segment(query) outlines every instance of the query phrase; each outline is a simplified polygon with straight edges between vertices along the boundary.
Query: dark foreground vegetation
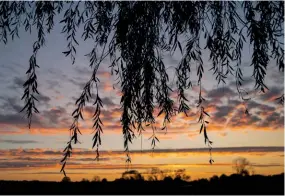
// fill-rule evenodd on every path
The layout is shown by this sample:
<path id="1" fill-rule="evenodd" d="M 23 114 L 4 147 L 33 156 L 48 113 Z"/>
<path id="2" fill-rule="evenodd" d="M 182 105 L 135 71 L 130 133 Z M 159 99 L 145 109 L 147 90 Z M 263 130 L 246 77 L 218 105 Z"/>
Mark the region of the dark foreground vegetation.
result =
<path id="1" fill-rule="evenodd" d="M 176 179 L 166 178 L 161 181 L 146 181 L 142 179 L 120 179 L 110 182 L 103 180 L 99 182 L 91 182 L 87 181 L 77 182 L 54 182 L 32 181 L 0 181 L 0 194 L 176 194 L 174 195 L 181 194 L 256 194 L 260 195 L 275 194 L 284 195 L 284 173 L 278 175 L 266 176 L 257 175 L 245 176 L 234 174 L 229 176 L 223 175 L 219 177 L 215 176 L 209 179 L 203 179 L 187 182 L 180 179 Z"/>

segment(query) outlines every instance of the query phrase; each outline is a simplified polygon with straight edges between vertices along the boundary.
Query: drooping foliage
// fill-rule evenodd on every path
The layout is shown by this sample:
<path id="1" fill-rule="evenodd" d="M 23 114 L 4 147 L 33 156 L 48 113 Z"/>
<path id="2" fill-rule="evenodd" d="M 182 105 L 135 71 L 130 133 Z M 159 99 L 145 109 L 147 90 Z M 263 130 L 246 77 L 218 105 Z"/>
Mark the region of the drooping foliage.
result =
<path id="1" fill-rule="evenodd" d="M 245 2 L 219 1 L 151 2 L 140 1 L 130 2 L 71 1 L 69 2 L 45 1 L 25 2 L 1 1 L 0 6 L 0 41 L 6 44 L 10 38 L 19 37 L 19 31 L 22 27 L 28 32 L 37 31 L 37 37 L 34 42 L 27 72 L 28 78 L 24 84 L 24 94 L 22 98 L 26 103 L 22 110 L 26 112 L 29 128 L 31 125 L 33 113 L 38 113 L 37 106 L 37 76 L 36 72 L 40 64 L 37 60 L 37 52 L 44 46 L 46 38 L 53 28 L 56 21 L 63 24 L 62 33 L 66 35 L 67 47 L 63 54 L 71 59 L 72 65 L 76 59 L 76 49 L 79 45 L 77 32 L 80 28 L 84 30 L 80 38 L 91 43 L 95 47 L 86 55 L 90 60 L 90 66 L 93 71 L 76 103 L 76 108 L 72 114 L 73 122 L 70 128 L 71 136 L 64 151 L 62 170 L 65 174 L 65 165 L 72 152 L 72 145 L 77 143 L 80 132 L 79 120 L 84 118 L 82 114 L 84 107 L 91 99 L 91 89 L 96 89 L 94 106 L 95 112 L 93 117 L 94 125 L 93 147 L 97 149 L 97 159 L 99 155 L 99 148 L 103 131 L 103 123 L 100 118 L 101 110 L 103 105 L 98 88 L 99 80 L 96 75 L 101 62 L 107 58 L 110 58 L 111 73 L 117 76 L 117 81 L 120 85 L 122 94 L 121 101 L 122 114 L 121 118 L 122 132 L 124 136 L 124 147 L 130 162 L 129 145 L 135 136 L 135 130 L 141 135 L 147 125 L 152 128 L 153 134 L 151 138 L 153 147 L 160 140 L 156 137 L 155 116 L 155 109 L 159 110 L 159 115 L 164 115 L 162 129 L 167 131 L 167 124 L 177 112 L 183 112 L 187 115 L 189 108 L 185 91 L 193 86 L 190 76 L 193 65 L 197 66 L 198 82 L 200 89 L 197 106 L 200 112 L 199 123 L 201 123 L 200 133 L 204 133 L 205 142 L 211 148 L 211 142 L 208 137 L 207 132 L 209 121 L 205 118 L 208 114 L 204 106 L 204 99 L 201 90 L 205 68 L 202 58 L 203 51 L 209 50 L 212 67 L 210 71 L 215 75 L 217 83 L 224 82 L 229 75 L 235 76 L 237 91 L 243 100 L 246 92 L 243 88 L 242 57 L 244 43 L 249 42 L 253 48 L 251 65 L 253 69 L 252 75 L 255 80 L 255 89 L 264 92 L 267 87 L 264 81 L 270 59 L 274 59 L 280 71 L 284 72 L 283 24 L 284 20 L 284 3 L 280 1 L 251 1 Z M 173 54 L 176 50 L 182 53 L 182 58 L 175 69 L 179 108 L 175 107 L 174 101 L 170 97 L 172 89 L 169 85 L 169 77 L 162 57 L 167 53 Z M 54 20 L 57 15 L 63 16 L 60 22 Z M 280 103 L 284 103 L 284 94 L 279 99 Z M 214 160 L 210 159 L 210 164 Z"/>

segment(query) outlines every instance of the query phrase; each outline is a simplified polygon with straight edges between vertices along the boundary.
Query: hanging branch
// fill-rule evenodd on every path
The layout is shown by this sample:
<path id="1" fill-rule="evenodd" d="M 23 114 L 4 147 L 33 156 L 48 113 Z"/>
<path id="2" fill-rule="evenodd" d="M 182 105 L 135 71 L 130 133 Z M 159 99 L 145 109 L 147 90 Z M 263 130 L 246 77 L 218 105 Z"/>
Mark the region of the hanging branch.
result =
<path id="1" fill-rule="evenodd" d="M 37 81 L 36 68 L 39 68 L 39 64 L 38 66 L 36 58 L 39 50 L 45 43 L 45 37 L 44 26 L 45 14 L 44 9 L 48 4 L 49 6 L 49 2 L 36 2 L 35 5 L 36 7 L 34 19 L 34 24 L 35 24 L 38 31 L 37 37 L 38 35 L 38 40 L 34 42 L 33 47 L 33 53 L 29 61 L 29 68 L 26 73 L 28 75 L 28 79 L 26 81 L 23 85 L 24 89 L 24 94 L 21 99 L 25 101 L 25 105 L 21 111 L 19 112 L 23 112 L 25 109 L 28 120 L 28 126 L 30 129 L 32 118 L 33 112 L 38 113 L 39 113 L 38 109 L 36 107 L 35 102 L 39 100 L 34 96 L 39 93 L 37 89 L 38 86 Z"/>
<path id="2" fill-rule="evenodd" d="M 207 133 L 207 126 L 209 123 L 209 121 L 205 120 L 205 115 L 209 117 L 211 116 L 207 113 L 202 105 L 205 100 L 202 96 L 201 93 L 201 82 L 198 84 L 200 85 L 199 98 L 197 105 L 198 108 L 200 108 L 200 113 L 198 123 L 201 123 L 200 131 L 198 132 L 201 134 L 203 130 L 205 142 L 206 145 L 207 143 L 209 150 L 210 154 L 210 158 L 209 161 L 211 165 L 214 161 L 212 158 L 212 146 L 211 146 L 213 142 L 209 140 Z"/>

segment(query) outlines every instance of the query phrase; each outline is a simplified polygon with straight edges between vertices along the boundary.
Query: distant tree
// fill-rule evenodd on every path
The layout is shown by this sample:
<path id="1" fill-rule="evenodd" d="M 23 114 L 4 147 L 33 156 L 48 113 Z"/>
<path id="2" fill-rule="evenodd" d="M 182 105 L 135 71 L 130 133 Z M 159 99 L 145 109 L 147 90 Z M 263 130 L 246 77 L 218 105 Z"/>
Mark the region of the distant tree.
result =
<path id="1" fill-rule="evenodd" d="M 84 178 L 80 181 L 83 182 L 89 182 L 89 180 L 85 178 Z"/>
<path id="2" fill-rule="evenodd" d="M 149 170 L 148 173 L 148 180 L 151 181 L 163 180 L 168 179 L 166 180 L 174 179 L 179 180 L 190 181 L 191 177 L 190 176 L 186 174 L 186 170 L 184 169 L 179 169 L 172 171 L 174 170 L 162 170 L 158 168 L 151 168 L 150 172 Z"/>
<path id="3" fill-rule="evenodd" d="M 149 174 L 148 180 L 151 181 L 163 180 L 163 179 L 168 176 L 165 174 L 170 172 L 168 171 L 164 171 L 158 168 L 151 168 L 150 171 L 146 172 Z"/>
<path id="4" fill-rule="evenodd" d="M 165 182 L 169 182 L 173 181 L 173 178 L 170 176 L 166 176 L 164 179 Z"/>
<path id="5" fill-rule="evenodd" d="M 71 181 L 70 177 L 66 176 L 64 176 L 61 182 L 71 182 Z"/>
<path id="6" fill-rule="evenodd" d="M 212 182 L 217 182 L 219 179 L 220 178 L 216 175 L 215 175 L 211 177 L 210 180 Z"/>
<path id="7" fill-rule="evenodd" d="M 102 183 L 104 183 L 108 182 L 106 178 L 103 178 L 102 181 Z"/>
<path id="8" fill-rule="evenodd" d="M 233 161 L 234 166 L 233 167 L 233 168 L 236 172 L 237 174 L 245 176 L 249 175 L 251 172 L 252 170 L 253 172 L 253 167 L 251 163 L 245 158 L 241 157 L 237 158 Z"/>
<path id="9" fill-rule="evenodd" d="M 136 170 L 128 170 L 130 171 L 126 171 L 122 174 L 122 178 L 128 180 L 144 180 L 143 176 Z"/>
<path id="10" fill-rule="evenodd" d="M 191 177 L 190 176 L 186 174 L 186 169 L 179 169 L 175 171 L 175 179 L 180 179 L 186 181 L 190 181 Z"/>
<path id="11" fill-rule="evenodd" d="M 100 182 L 101 181 L 99 176 L 94 176 L 92 180 L 92 182 Z"/>
<path id="12" fill-rule="evenodd" d="M 265 83 L 265 78 L 270 60 L 274 60 L 280 71 L 284 72 L 284 50 L 283 46 L 284 26 L 284 1 L 168 1 L 164 2 L 136 1 L 36 1 L 30 2 L 0 1 L 0 42 L 8 43 L 9 36 L 13 39 L 19 36 L 19 29 L 24 27 L 27 32 L 36 31 L 37 35 L 29 62 L 23 97 L 25 104 L 22 110 L 26 112 L 29 128 L 31 125 L 32 115 L 39 112 L 36 106 L 38 91 L 38 80 L 36 71 L 40 64 L 37 60 L 38 53 L 45 44 L 46 36 L 52 31 L 57 14 L 64 18 L 59 22 L 63 24 L 62 33 L 66 35 L 67 43 L 67 50 L 62 53 L 71 58 L 72 65 L 75 61 L 76 49 L 79 45 L 77 33 L 81 27 L 83 40 L 92 43 L 93 49 L 86 55 L 90 60 L 91 75 L 76 102 L 76 108 L 72 114 L 73 122 L 70 128 L 71 136 L 64 151 L 64 157 L 61 171 L 65 174 L 65 165 L 72 152 L 72 143 L 77 144 L 80 131 L 79 120 L 83 118 L 83 110 L 87 102 L 94 98 L 95 113 L 93 117 L 95 133 L 92 148 L 96 147 L 97 159 L 99 155 L 99 148 L 103 131 L 101 117 L 103 104 L 98 89 L 99 80 L 96 74 L 103 60 L 109 57 L 111 73 L 117 75 L 117 81 L 121 88 L 122 95 L 121 100 L 122 112 L 121 121 L 124 138 L 124 146 L 127 156 L 127 162 L 131 161 L 129 154 L 129 145 L 135 137 L 135 129 L 140 135 L 148 127 L 152 128 L 153 134 L 151 138 L 151 142 L 153 149 L 159 140 L 156 135 L 156 116 L 164 115 L 164 120 L 161 129 L 167 131 L 167 125 L 173 116 L 181 112 L 187 114 L 189 110 L 188 99 L 185 91 L 191 88 L 194 81 L 191 74 L 195 65 L 197 69 L 197 83 L 200 88 L 197 105 L 200 115 L 198 122 L 201 124 L 200 132 L 204 135 L 205 142 L 211 150 L 211 143 L 207 134 L 208 123 L 202 88 L 204 73 L 208 68 L 203 64 L 202 53 L 208 51 L 212 66 L 210 70 L 216 78 L 218 84 L 224 83 L 231 74 L 235 79 L 237 91 L 242 99 L 246 101 L 246 91 L 243 87 L 242 55 L 244 54 L 244 45 L 247 41 L 252 47 L 251 53 L 252 59 L 250 64 L 253 68 L 252 76 L 255 81 L 255 90 L 265 92 L 268 88 Z M 180 52 L 182 57 L 174 68 L 179 106 L 175 107 L 174 100 L 169 96 L 173 89 L 169 83 L 169 76 L 163 58 L 166 54 L 172 55 L 176 52 Z M 278 100 L 284 104 L 284 93 Z M 90 95 L 95 87 L 95 97 Z M 214 162 L 210 156 L 210 163 Z M 154 112 L 159 109 L 158 115 Z"/>

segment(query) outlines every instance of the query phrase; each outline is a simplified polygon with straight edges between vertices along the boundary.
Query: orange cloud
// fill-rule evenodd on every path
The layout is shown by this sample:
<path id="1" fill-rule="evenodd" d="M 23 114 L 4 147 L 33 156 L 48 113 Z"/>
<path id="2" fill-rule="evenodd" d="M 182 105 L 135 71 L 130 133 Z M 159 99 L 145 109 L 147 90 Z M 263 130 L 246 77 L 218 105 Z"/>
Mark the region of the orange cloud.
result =
<path id="1" fill-rule="evenodd" d="M 104 91 L 110 92 L 114 90 L 112 85 L 109 83 L 104 83 L 103 87 Z"/>
<path id="2" fill-rule="evenodd" d="M 97 74 L 100 78 L 101 77 L 105 78 L 110 79 L 111 75 L 110 72 L 104 71 L 98 71 Z"/>

